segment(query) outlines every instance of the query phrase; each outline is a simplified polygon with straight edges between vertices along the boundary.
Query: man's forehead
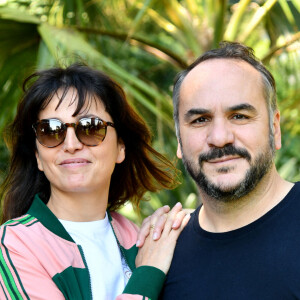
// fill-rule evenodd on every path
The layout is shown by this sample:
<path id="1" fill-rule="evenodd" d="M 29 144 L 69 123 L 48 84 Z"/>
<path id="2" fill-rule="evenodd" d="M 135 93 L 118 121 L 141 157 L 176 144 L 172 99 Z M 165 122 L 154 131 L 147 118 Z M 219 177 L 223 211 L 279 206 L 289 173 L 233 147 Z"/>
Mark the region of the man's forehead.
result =
<path id="1" fill-rule="evenodd" d="M 201 63 L 189 72 L 183 80 L 180 90 L 180 98 L 179 105 L 189 102 L 198 102 L 202 99 L 214 99 L 218 98 L 220 102 L 231 97 L 233 102 L 239 98 L 263 97 L 263 83 L 261 74 L 255 68 L 245 61 L 236 59 L 210 59 Z"/>
<path id="2" fill-rule="evenodd" d="M 219 79 L 225 79 L 223 74 L 238 74 L 236 75 L 247 74 L 248 76 L 252 76 L 260 78 L 260 72 L 247 62 L 243 60 L 239 59 L 227 58 L 212 58 L 214 59 L 209 59 L 200 63 L 189 72 L 184 79 L 182 83 L 182 87 L 189 84 L 193 82 L 200 83 L 205 80 L 212 79 L 218 80 Z"/>

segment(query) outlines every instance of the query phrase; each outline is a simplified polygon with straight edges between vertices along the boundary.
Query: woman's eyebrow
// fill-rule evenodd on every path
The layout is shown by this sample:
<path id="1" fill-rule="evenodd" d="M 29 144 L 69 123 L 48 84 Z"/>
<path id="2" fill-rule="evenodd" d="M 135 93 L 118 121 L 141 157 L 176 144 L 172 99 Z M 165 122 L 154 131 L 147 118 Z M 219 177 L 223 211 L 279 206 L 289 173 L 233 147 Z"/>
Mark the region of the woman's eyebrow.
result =
<path id="1" fill-rule="evenodd" d="M 78 116 L 78 119 L 84 118 L 88 118 L 95 117 L 99 118 L 100 117 L 94 114 L 88 113 L 89 114 L 84 113 L 80 114 L 80 113 L 76 116 Z"/>

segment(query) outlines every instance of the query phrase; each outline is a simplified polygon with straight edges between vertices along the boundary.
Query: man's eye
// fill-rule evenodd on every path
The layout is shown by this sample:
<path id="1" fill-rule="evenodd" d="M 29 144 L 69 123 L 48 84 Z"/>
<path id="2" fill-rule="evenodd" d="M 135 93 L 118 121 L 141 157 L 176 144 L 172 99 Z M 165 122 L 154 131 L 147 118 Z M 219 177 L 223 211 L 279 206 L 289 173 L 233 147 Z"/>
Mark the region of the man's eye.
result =
<path id="1" fill-rule="evenodd" d="M 233 114 L 233 119 L 238 120 L 248 119 L 250 118 L 245 115 L 241 114 L 235 114 L 234 116 Z"/>
<path id="2" fill-rule="evenodd" d="M 200 117 L 196 119 L 191 123 L 197 123 L 195 124 L 199 123 L 203 123 L 208 122 L 208 118 L 206 117 Z"/>

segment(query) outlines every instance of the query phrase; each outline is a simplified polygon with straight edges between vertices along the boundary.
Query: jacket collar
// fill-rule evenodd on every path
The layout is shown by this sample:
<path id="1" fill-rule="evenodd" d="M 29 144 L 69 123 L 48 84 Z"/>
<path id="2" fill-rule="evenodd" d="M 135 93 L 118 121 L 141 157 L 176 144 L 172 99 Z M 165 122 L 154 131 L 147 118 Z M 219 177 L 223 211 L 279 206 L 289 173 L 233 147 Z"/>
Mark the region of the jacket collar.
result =
<path id="1" fill-rule="evenodd" d="M 33 202 L 27 213 L 36 218 L 49 230 L 53 233 L 64 239 L 69 241 L 75 243 L 71 236 L 70 236 L 61 223 L 57 218 L 46 205 L 40 198 L 38 194 L 36 194 L 34 198 Z"/>

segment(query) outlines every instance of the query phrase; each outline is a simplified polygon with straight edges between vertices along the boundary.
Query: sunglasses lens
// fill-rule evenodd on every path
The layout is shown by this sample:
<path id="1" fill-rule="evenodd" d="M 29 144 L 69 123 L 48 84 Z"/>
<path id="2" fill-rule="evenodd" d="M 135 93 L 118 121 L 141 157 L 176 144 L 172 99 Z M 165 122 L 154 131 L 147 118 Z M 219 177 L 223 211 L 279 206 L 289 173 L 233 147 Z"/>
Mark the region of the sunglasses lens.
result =
<path id="1" fill-rule="evenodd" d="M 106 127 L 103 123 L 101 119 L 95 118 L 84 118 L 82 119 L 81 119 L 77 127 L 76 133 L 79 140 L 84 144 L 88 146 L 96 146 L 100 144 L 104 139 L 106 135 Z"/>
<path id="2" fill-rule="evenodd" d="M 63 124 L 58 120 L 52 119 L 48 119 L 50 120 L 41 120 L 36 127 L 36 135 L 39 142 L 43 145 L 47 147 L 55 147 L 62 143 L 65 137 L 65 131 L 63 127 Z"/>

